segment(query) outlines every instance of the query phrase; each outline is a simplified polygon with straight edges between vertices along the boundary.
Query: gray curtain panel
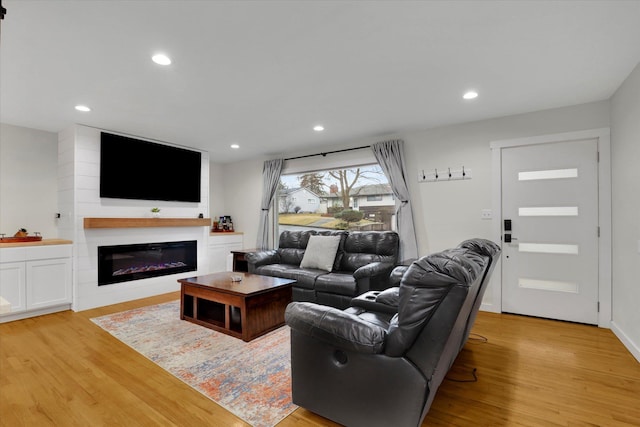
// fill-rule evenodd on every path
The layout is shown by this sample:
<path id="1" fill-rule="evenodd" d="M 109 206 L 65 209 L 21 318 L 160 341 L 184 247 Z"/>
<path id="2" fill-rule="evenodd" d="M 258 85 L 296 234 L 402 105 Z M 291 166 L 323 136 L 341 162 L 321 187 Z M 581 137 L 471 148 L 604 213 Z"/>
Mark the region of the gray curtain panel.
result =
<path id="1" fill-rule="evenodd" d="M 279 182 L 284 163 L 284 159 L 276 159 L 272 160 L 264 161 L 263 172 L 263 191 L 261 204 L 261 208 L 258 233 L 257 238 L 256 248 L 261 249 L 271 249 L 269 246 L 268 219 L 268 215 L 271 204 Z"/>
<path id="2" fill-rule="evenodd" d="M 396 198 L 396 228 L 400 237 L 399 260 L 406 260 L 418 257 L 417 243 L 409 192 L 406 180 L 404 153 L 404 143 L 401 139 L 376 143 L 371 146 L 374 154 L 383 171 L 389 180 L 392 190 Z"/>

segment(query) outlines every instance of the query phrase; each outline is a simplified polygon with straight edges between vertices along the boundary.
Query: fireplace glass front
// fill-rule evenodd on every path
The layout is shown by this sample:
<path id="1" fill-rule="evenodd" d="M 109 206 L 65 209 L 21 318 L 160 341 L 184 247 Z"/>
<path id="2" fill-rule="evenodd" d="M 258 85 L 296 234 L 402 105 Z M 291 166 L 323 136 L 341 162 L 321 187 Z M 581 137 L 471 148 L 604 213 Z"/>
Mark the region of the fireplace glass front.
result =
<path id="1" fill-rule="evenodd" d="M 98 286 L 152 277 L 179 273 L 197 270 L 197 241 L 186 241 L 105 246 L 98 247 Z"/>

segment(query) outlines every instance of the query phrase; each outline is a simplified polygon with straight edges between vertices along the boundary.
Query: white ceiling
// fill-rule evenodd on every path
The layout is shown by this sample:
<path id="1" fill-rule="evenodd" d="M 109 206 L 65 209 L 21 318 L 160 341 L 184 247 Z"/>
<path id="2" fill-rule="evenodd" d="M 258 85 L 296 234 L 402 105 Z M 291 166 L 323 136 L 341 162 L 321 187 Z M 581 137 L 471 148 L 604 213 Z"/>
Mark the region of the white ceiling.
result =
<path id="1" fill-rule="evenodd" d="M 305 152 L 391 134 L 608 99 L 640 61 L 640 1 L 191 1 L 3 0 L 7 13 L 0 27 L 0 120 L 5 123 L 56 132 L 77 123 L 208 150 L 213 161 L 226 162 L 290 152 Z M 173 59 L 173 65 L 163 68 L 151 62 L 151 55 L 162 50 Z M 463 101 L 462 93 L 473 87 L 481 95 L 474 101 Z M 90 114 L 73 110 L 77 103 L 92 107 Z M 311 128 L 320 123 L 327 129 L 319 134 Z M 231 142 L 242 146 L 238 151 L 229 149 Z"/>

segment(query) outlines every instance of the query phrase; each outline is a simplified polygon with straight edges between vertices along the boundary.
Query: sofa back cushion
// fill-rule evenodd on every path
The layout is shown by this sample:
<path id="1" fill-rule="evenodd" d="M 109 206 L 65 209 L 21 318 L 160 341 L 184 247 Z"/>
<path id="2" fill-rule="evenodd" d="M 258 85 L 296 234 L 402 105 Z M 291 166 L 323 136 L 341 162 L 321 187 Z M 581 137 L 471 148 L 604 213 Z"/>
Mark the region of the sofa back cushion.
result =
<path id="1" fill-rule="evenodd" d="M 339 270 L 352 272 L 363 266 L 373 262 L 385 262 L 393 264 L 397 263 L 398 252 L 399 248 L 399 237 L 397 233 L 392 231 L 377 232 L 373 231 L 369 232 L 350 232 L 346 237 L 344 245 L 344 251 Z"/>
<path id="2" fill-rule="evenodd" d="M 286 264 L 299 265 L 304 257 L 305 249 L 307 246 L 310 236 L 316 234 L 316 231 L 312 230 L 302 231 L 289 231 L 285 230 L 280 235 L 278 251 L 280 256 L 280 262 Z"/>
<path id="3" fill-rule="evenodd" d="M 457 248 L 429 255 L 413 263 L 405 273 L 400 283 L 398 313 L 390 326 L 385 353 L 391 356 L 401 356 L 414 342 L 422 330 L 447 297 L 459 294 L 460 299 L 456 304 L 456 311 L 460 310 L 469 290 L 475 282 L 481 280 L 484 268 L 488 259 L 467 249 Z M 453 323 L 437 325 L 438 329 L 447 335 L 453 327 Z M 448 322 L 456 319 L 459 313 L 451 313 Z"/>

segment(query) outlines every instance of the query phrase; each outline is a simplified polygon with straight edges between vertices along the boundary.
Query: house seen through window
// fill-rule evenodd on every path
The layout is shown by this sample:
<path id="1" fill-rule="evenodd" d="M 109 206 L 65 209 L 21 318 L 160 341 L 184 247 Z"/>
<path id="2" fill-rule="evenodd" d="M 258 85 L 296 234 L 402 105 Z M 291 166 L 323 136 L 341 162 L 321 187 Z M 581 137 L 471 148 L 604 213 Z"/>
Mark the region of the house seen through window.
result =
<path id="1" fill-rule="evenodd" d="M 325 230 L 382 231 L 395 229 L 395 199 L 387 179 L 378 164 L 371 164 L 338 169 L 324 170 L 285 175 L 282 175 L 277 193 L 278 213 L 278 234 L 285 230 L 297 230 L 306 229 Z"/>

